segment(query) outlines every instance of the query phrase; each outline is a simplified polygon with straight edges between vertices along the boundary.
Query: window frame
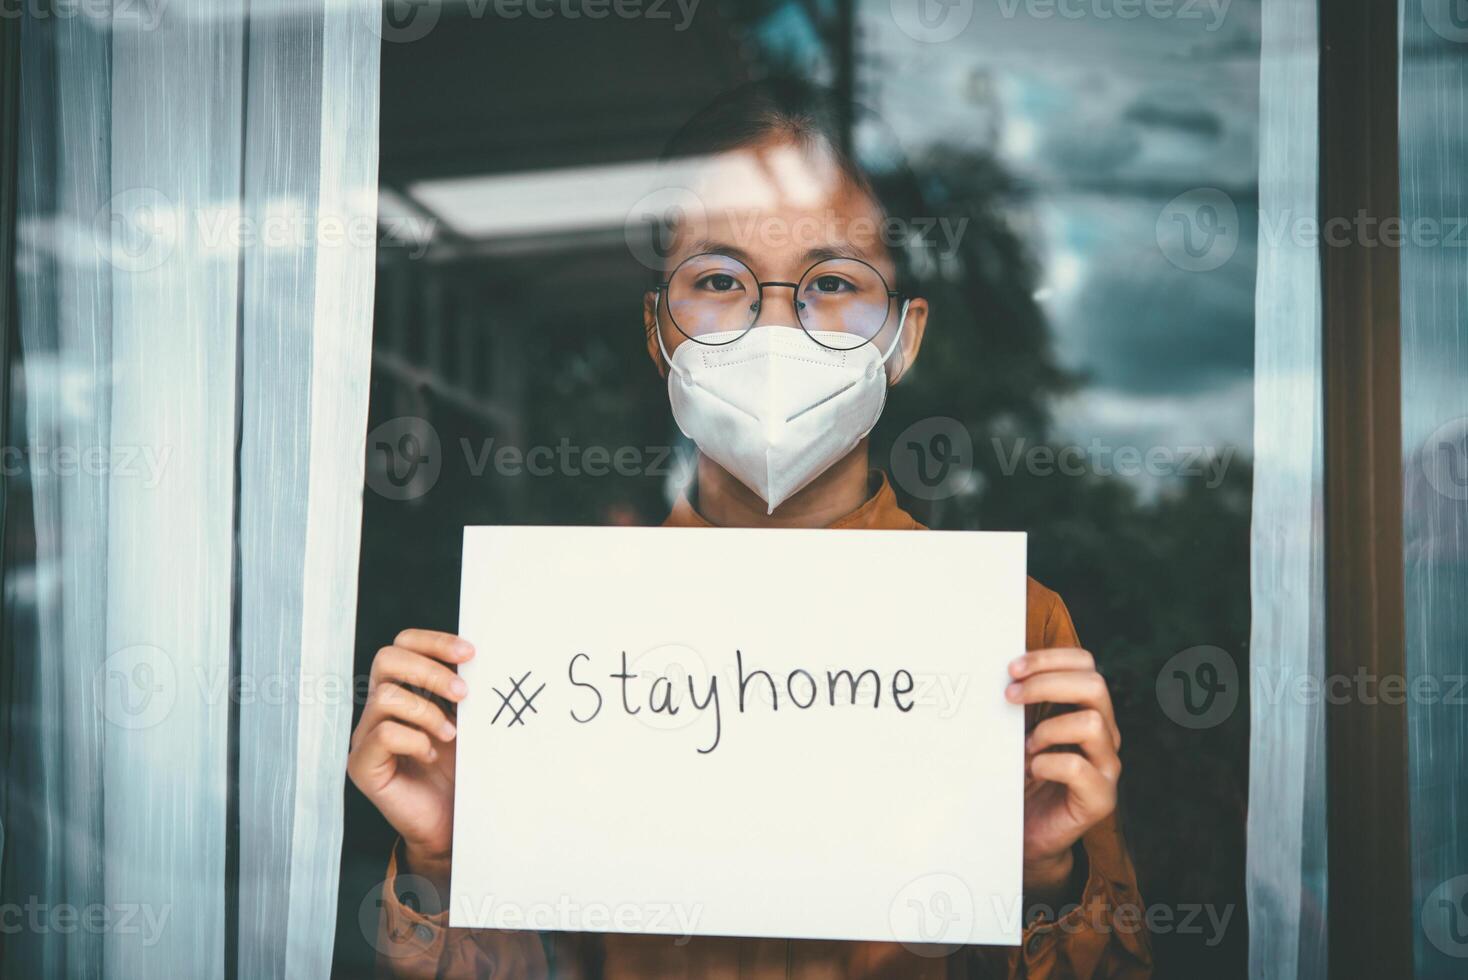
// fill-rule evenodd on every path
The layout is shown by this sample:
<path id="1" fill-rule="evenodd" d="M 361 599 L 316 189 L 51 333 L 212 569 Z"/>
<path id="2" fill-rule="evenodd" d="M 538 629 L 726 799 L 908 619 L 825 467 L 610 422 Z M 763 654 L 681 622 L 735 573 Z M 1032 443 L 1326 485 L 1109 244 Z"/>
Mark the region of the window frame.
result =
<path id="1" fill-rule="evenodd" d="M 1365 242 L 1353 232 L 1343 246 L 1322 234 L 1321 267 L 1324 464 L 1324 600 L 1327 678 L 1355 677 L 1359 670 L 1377 678 L 1406 675 L 1401 382 L 1400 249 Z M 1325 709 L 1326 746 L 1327 924 L 1329 973 L 1334 977 L 1412 976 L 1413 959 L 1407 708 L 1404 703 L 1328 697 Z M 1319 0 L 1320 35 L 1320 219 L 1323 232 L 1343 221 L 1352 230 L 1361 211 L 1382 221 L 1400 217 L 1399 150 L 1399 5 L 1375 0 Z"/>
<path id="2" fill-rule="evenodd" d="M 1320 249 L 1323 347 L 1326 670 L 1329 676 L 1351 676 L 1363 669 L 1378 677 L 1406 674 L 1401 408 L 1400 250 L 1353 241 Z M 1332 977 L 1412 975 L 1413 934 L 1406 705 L 1345 700 L 1326 705 L 1329 964 Z M 1337 217 L 1351 221 L 1360 210 L 1381 220 L 1400 216 L 1398 101 L 1400 60 L 1398 6 L 1369 0 L 1320 0 L 1320 227 Z M 10 376 L 18 327 L 15 266 L 21 21 L 0 17 L 0 431 L 10 446 Z M 9 544 L 6 525 L 9 485 L 0 472 L 0 545 Z M 849 51 L 843 50 L 840 79 L 849 84 Z M 10 699 L 0 697 L 0 726 L 8 722 Z M 6 657 L 0 687 L 8 688 L 13 665 Z M 9 650 L 9 624 L 5 623 L 2 649 Z M 0 591 L 3 595 L 5 562 L 0 562 Z M 837 7 L 849 19 L 849 3 Z"/>

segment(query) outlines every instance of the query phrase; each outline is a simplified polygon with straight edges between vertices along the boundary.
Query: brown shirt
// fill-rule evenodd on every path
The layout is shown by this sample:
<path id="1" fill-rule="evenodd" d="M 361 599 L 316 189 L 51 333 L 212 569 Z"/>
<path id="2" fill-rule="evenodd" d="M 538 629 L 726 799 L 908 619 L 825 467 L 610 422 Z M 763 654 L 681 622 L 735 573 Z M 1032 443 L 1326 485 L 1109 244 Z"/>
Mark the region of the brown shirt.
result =
<path id="1" fill-rule="evenodd" d="M 673 978 L 720 980 L 840 980 L 948 980 L 953 977 L 1144 979 L 1151 976 L 1151 954 L 1133 868 L 1114 815 L 1086 833 L 1077 851 L 1077 865 L 1086 880 L 1077 905 L 1063 909 L 1059 920 L 1045 916 L 1029 921 L 1018 947 L 967 947 L 947 957 L 896 943 L 655 936 L 622 934 L 537 933 L 447 928 L 447 912 L 425 917 L 401 903 L 396 888 L 396 848 L 389 862 L 383 890 L 383 910 L 377 946 L 379 973 L 396 977 L 476 977 L 497 980 L 551 980 Z M 1027 589 L 1026 645 L 1029 650 L 1080 645 L 1069 615 L 1059 596 L 1030 578 Z M 923 526 L 902 510 L 884 476 L 875 494 L 858 509 L 830 526 L 839 529 L 924 530 Z M 711 526 L 682 498 L 664 524 L 681 527 Z"/>

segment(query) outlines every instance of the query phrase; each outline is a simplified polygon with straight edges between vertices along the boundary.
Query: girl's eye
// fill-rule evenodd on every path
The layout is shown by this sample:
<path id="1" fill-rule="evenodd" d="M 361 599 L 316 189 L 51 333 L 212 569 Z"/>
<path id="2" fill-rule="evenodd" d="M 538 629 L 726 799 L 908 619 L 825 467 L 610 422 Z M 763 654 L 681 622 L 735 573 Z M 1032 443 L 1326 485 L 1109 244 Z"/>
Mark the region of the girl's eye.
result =
<path id="1" fill-rule="evenodd" d="M 838 292 L 845 288 L 848 284 L 840 277 L 833 275 L 824 275 L 817 278 L 813 284 L 816 290 L 820 292 L 829 294 Z"/>
<path id="2" fill-rule="evenodd" d="M 739 281 L 735 276 L 725 273 L 713 273 L 704 277 L 701 283 L 704 287 L 716 292 L 729 292 L 739 287 Z"/>

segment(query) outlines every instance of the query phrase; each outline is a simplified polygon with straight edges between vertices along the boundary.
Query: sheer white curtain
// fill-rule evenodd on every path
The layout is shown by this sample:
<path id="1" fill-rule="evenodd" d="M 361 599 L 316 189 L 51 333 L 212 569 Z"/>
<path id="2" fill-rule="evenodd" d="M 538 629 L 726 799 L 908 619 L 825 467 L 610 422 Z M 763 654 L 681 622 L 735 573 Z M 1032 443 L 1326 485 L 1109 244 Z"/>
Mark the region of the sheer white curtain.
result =
<path id="1" fill-rule="evenodd" d="M 6 570 L 13 710 L 5 785 L 4 901 L 40 907 L 34 924 L 6 937 L 5 972 L 41 976 L 326 976 L 333 943 L 344 762 L 351 711 L 351 665 L 375 251 L 379 6 L 371 0 L 297 0 L 272 4 L 177 0 L 164 4 L 117 4 L 112 14 L 43 15 L 31 4 L 23 27 L 18 242 L 20 354 L 14 421 L 22 437 L 29 515 L 9 514 L 9 535 L 34 527 L 30 554 Z"/>
<path id="2" fill-rule="evenodd" d="M 1324 707 L 1320 700 L 1293 696 L 1307 684 L 1322 680 L 1324 668 L 1323 575 L 1323 422 L 1320 272 L 1318 248 L 1309 237 L 1288 232 L 1318 218 L 1318 40 L 1316 0 L 1263 0 L 1262 11 L 1259 238 L 1256 295 L 1255 382 L 1255 467 L 1251 543 L 1251 727 L 1247 870 L 1251 977 L 1285 980 L 1326 978 L 1326 880 Z"/>

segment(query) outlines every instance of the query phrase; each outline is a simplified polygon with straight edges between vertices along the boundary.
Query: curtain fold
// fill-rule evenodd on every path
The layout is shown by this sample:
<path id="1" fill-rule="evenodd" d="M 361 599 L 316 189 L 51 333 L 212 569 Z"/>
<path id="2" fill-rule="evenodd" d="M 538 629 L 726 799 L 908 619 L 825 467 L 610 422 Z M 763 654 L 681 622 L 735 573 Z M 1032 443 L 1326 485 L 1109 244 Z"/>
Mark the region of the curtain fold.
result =
<path id="1" fill-rule="evenodd" d="M 1318 220 L 1318 37 L 1316 0 L 1263 0 L 1261 32 L 1260 208 L 1255 328 L 1255 470 L 1251 536 L 1250 747 L 1246 877 L 1251 977 L 1285 980 L 1327 977 L 1324 705 L 1319 698 L 1300 697 L 1295 693 L 1321 681 L 1324 670 L 1323 570 L 1323 391 L 1319 254 L 1311 236 L 1292 233 Z"/>
<path id="2" fill-rule="evenodd" d="M 331 971 L 344 766 L 351 713 L 353 628 L 375 256 L 379 5 L 369 0 L 302 0 L 268 4 L 175 0 L 142 19 L 120 2 L 110 16 L 52 17 L 27 6 L 21 34 L 21 129 L 16 271 L 20 334 L 11 439 L 24 466 L 7 470 L 9 512 L 6 609 L 11 688 L 0 901 L 35 910 L 43 925 L 5 935 L 0 965 L 8 976 L 325 976 Z"/>
<path id="3" fill-rule="evenodd" d="M 341 840 L 341 804 L 352 703 L 351 673 L 374 283 L 377 174 L 378 37 L 371 29 L 378 7 L 334 0 L 306 0 L 293 16 L 251 22 L 247 133 L 271 133 L 246 145 L 244 213 L 255 225 L 315 229 L 286 247 L 253 250 L 243 261 L 241 477 L 239 523 L 241 672 L 286 695 L 249 698 L 240 705 L 240 977 L 319 977 L 329 975 L 335 915 Z"/>

